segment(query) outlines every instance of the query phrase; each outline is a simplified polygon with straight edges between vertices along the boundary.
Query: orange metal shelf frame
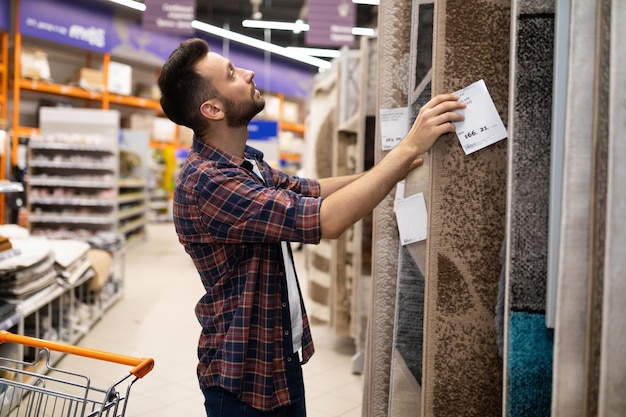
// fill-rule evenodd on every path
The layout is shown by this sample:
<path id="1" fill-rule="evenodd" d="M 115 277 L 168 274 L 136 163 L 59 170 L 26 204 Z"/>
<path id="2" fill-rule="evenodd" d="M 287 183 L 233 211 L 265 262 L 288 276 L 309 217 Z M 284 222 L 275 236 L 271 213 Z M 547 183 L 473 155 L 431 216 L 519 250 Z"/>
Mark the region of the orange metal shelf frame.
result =
<path id="1" fill-rule="evenodd" d="M 19 23 L 20 0 L 15 0 L 14 15 L 14 26 L 13 71 L 10 87 L 8 81 L 10 77 L 8 69 L 9 54 L 8 49 L 8 33 L 1 34 L 2 49 L 0 68 L 0 118 L 11 117 L 11 129 L 9 133 L 11 140 L 11 151 L 9 156 L 6 151 L 0 157 L 0 178 L 4 178 L 10 156 L 10 163 L 17 166 L 19 137 L 38 135 L 40 129 L 20 125 L 20 96 L 23 91 L 36 93 L 57 95 L 85 101 L 88 106 L 98 106 L 104 110 L 108 109 L 113 105 L 146 109 L 162 115 L 162 111 L 159 101 L 145 98 L 109 93 L 106 89 L 102 92 L 89 91 L 79 87 L 21 78 L 20 58 L 22 51 L 22 37 L 20 32 Z M 281 130 L 303 134 L 305 130 L 305 125 L 297 123 L 290 123 L 279 120 L 279 126 Z M 111 57 L 109 53 L 105 53 L 98 64 L 102 64 L 104 80 L 104 86 L 108 84 L 108 69 Z M 7 102 L 11 88 L 13 103 L 11 116 L 7 116 Z M 4 196 L 0 196 L 0 224 L 5 216 Z M 92 67 L 90 52 L 86 51 L 86 67 Z M 158 149 L 166 145 L 151 140 L 151 147 Z M 281 117 L 283 112 L 283 95 L 279 93 Z M 168 145 L 180 146 L 177 139 Z"/>
<path id="2" fill-rule="evenodd" d="M 9 36 L 7 32 L 0 33 L 0 118 L 3 125 L 7 125 L 8 103 L 8 82 L 9 72 L 8 67 L 9 55 L 8 40 Z M 1 147 L 0 152 L 0 180 L 4 180 L 6 177 L 6 172 L 5 168 L 7 164 L 6 161 L 8 149 L 5 136 L 5 141 L 0 144 Z M 0 195 L 0 219 L 4 219 L 5 207 L 5 195 Z M 0 128 L 6 128 L 6 126 L 1 126 Z"/>

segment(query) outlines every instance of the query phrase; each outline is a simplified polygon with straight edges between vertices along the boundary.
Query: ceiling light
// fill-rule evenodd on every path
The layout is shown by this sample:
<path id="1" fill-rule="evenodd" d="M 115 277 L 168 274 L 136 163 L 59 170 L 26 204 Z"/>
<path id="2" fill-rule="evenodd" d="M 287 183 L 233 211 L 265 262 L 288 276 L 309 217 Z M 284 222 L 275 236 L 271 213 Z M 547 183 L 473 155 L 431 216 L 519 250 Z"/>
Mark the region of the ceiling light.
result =
<path id="1" fill-rule="evenodd" d="M 358 36 L 362 36 L 375 37 L 376 35 L 376 29 L 373 28 L 355 27 L 351 31 L 353 35 Z"/>
<path id="2" fill-rule="evenodd" d="M 355 4 L 374 5 L 379 5 L 380 1 L 381 0 L 353 0 L 351 1 Z"/>
<path id="3" fill-rule="evenodd" d="M 272 29 L 275 30 L 290 30 L 297 33 L 308 31 L 311 27 L 300 19 L 293 23 L 289 22 L 269 21 L 257 20 L 253 20 L 250 19 L 242 21 L 242 26 L 250 28 Z"/>
<path id="4" fill-rule="evenodd" d="M 332 49 L 311 48 L 301 47 L 292 47 L 290 46 L 286 48 L 288 51 L 292 51 L 303 54 L 311 56 L 331 58 L 335 58 L 339 57 L 341 53 L 340 50 Z"/>
<path id="5" fill-rule="evenodd" d="M 146 5 L 143 3 L 137 1 L 131 0 L 109 0 L 112 2 L 137 10 L 142 11 L 142 12 L 146 10 Z"/>
<path id="6" fill-rule="evenodd" d="M 286 48 L 266 42 L 234 32 L 227 30 L 197 20 L 193 20 L 191 24 L 193 28 L 224 38 L 266 51 L 312 65 L 322 69 L 327 69 L 332 66 L 330 62 L 311 56 L 291 52 Z"/>

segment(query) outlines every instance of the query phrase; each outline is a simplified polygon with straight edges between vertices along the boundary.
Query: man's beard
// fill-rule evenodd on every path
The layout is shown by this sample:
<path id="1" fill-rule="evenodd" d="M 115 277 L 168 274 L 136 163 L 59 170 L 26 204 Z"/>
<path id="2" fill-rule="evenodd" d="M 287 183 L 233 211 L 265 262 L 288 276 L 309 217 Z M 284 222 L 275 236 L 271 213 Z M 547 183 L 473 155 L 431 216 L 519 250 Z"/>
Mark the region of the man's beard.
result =
<path id="1" fill-rule="evenodd" d="M 257 101 L 253 98 L 249 101 L 237 104 L 230 100 L 223 98 L 222 99 L 225 109 L 225 111 L 227 126 L 231 128 L 238 128 L 247 126 L 254 116 L 255 116 L 264 109 L 265 101 L 263 98 Z"/>

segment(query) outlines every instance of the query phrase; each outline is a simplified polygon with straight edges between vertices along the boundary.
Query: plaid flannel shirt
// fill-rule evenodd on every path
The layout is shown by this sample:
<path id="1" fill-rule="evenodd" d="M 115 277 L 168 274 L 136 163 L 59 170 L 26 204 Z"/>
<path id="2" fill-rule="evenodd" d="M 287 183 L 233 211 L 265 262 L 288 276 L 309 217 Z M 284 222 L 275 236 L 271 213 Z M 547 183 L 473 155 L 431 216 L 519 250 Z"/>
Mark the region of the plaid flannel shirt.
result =
<path id="1" fill-rule="evenodd" d="M 220 386 L 236 395 L 244 402 L 258 409 L 268 410 L 291 403 L 285 375 L 286 363 L 293 351 L 290 337 L 289 306 L 286 297 L 286 281 L 280 241 L 292 241 L 316 244 L 321 240 L 319 182 L 290 176 L 272 168 L 262 160 L 263 153 L 246 146 L 245 157 L 257 159 L 265 184 L 255 175 L 245 159 L 226 154 L 195 139 L 178 176 L 174 194 L 174 222 L 179 239 L 196 266 L 206 291 L 194 309 L 202 328 L 198 349 L 199 362 L 198 373 L 201 387 Z M 302 364 L 308 361 L 314 350 L 306 312 L 300 295 L 303 317 Z"/>

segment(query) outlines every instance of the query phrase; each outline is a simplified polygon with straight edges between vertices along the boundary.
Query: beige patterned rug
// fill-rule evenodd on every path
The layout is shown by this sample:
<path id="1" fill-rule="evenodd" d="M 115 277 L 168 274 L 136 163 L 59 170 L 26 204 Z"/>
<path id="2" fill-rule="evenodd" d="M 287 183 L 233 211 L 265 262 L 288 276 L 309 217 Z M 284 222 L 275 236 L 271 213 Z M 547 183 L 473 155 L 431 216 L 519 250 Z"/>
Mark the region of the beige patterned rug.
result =
<path id="1" fill-rule="evenodd" d="M 363 416 L 378 417 L 387 417 L 389 410 L 390 371 L 393 340 L 399 239 L 393 207 L 393 193 L 389 194 L 374 211 L 372 261 L 372 300 L 370 308 L 364 370 Z M 407 107 L 407 72 L 397 68 L 408 68 L 410 37 L 411 5 L 411 0 L 395 0 L 381 3 L 378 14 L 379 23 L 378 48 L 378 108 L 388 108 Z M 381 149 L 380 130 L 377 126 L 375 149 L 375 160 L 379 161 L 385 154 Z"/>
<path id="2" fill-rule="evenodd" d="M 424 293 L 424 281 L 426 241 L 422 240 L 400 248 L 394 335 L 391 371 L 389 410 L 389 417 L 402 417 L 421 416 L 421 391 L 423 343 Z M 420 109 L 431 97 L 432 63 L 432 44 L 434 5 L 432 0 L 413 0 L 412 14 L 408 101 L 410 113 L 410 124 L 414 121 Z M 405 198 L 422 192 L 428 200 L 429 175 L 429 157 L 425 154 L 423 166 L 410 174 L 405 180 Z"/>
<path id="3" fill-rule="evenodd" d="M 449 134 L 440 139 L 431 151 L 431 184 L 428 208 L 429 232 L 427 256 L 423 388 L 423 415 L 440 417 L 459 416 L 497 416 L 502 414 L 502 362 L 498 355 L 494 317 L 500 267 L 499 253 L 504 236 L 506 192 L 506 140 L 467 156 L 463 152 L 455 135 Z M 443 0 L 435 3 L 433 94 L 453 92 L 483 78 L 505 125 L 507 121 L 508 104 L 510 1 L 484 0 Z"/>

